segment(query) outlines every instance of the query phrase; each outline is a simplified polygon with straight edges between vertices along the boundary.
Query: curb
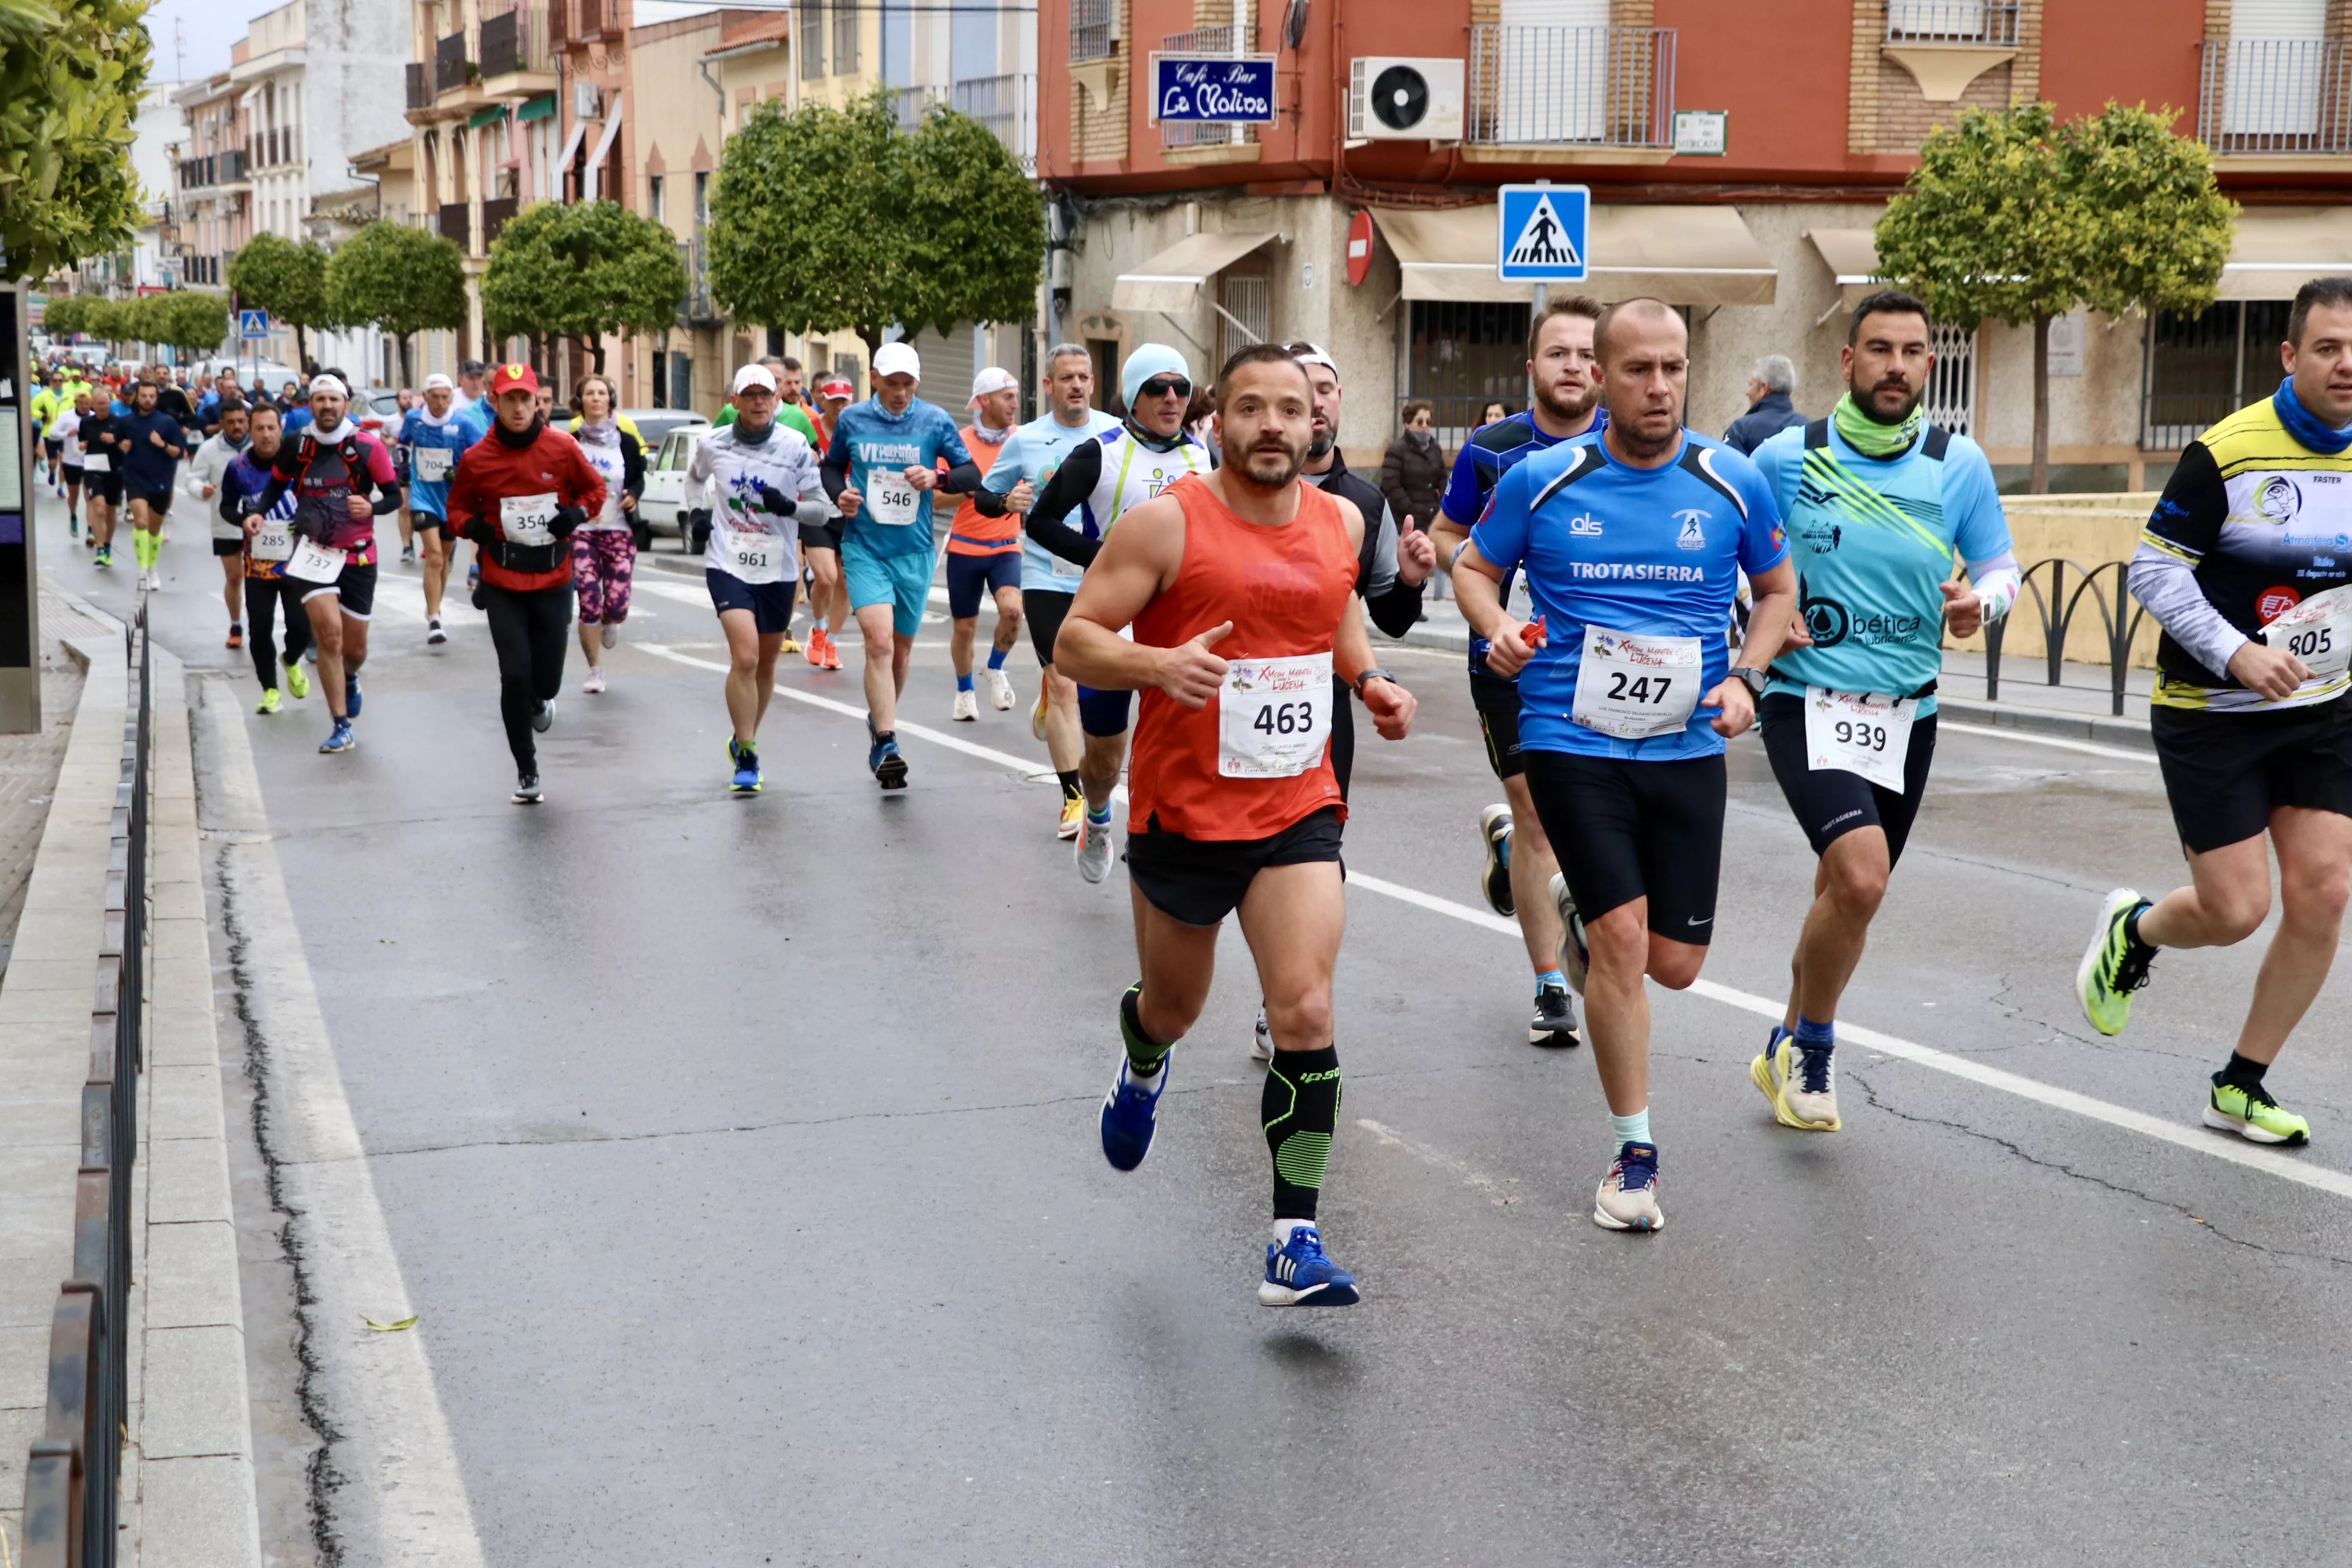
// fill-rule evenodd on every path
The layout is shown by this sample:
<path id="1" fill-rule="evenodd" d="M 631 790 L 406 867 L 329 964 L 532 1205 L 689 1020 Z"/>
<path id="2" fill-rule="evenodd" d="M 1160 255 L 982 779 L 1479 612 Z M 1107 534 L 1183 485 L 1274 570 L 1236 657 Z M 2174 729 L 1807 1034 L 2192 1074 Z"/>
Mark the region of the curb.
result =
<path id="1" fill-rule="evenodd" d="M 2148 721 L 2102 715 L 2092 715 L 1937 695 L 1938 710 L 1970 722 L 2034 733 L 2120 746 L 2154 754 L 2155 750 Z"/>

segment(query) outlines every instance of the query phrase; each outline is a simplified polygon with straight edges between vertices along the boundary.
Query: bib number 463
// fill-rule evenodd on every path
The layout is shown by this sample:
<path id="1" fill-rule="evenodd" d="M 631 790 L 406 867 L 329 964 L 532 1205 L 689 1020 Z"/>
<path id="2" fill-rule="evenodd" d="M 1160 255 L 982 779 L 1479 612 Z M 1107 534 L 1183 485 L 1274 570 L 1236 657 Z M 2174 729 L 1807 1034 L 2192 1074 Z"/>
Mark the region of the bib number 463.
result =
<path id="1" fill-rule="evenodd" d="M 1263 704 L 1250 726 L 1265 735 L 1303 735 L 1312 732 L 1315 722 L 1314 705 L 1306 701 Z"/>

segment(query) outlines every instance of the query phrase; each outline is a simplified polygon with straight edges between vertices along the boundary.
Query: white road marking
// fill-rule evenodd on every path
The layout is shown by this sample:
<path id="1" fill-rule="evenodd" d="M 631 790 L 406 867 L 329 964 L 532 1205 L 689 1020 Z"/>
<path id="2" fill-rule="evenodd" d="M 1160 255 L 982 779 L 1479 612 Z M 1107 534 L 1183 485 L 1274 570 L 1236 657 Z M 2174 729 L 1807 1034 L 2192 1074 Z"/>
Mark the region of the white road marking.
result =
<path id="1" fill-rule="evenodd" d="M 350 1562 L 364 1568 L 480 1568 L 485 1559 L 426 1350 L 435 1326 L 429 1316 L 406 1333 L 380 1334 L 364 1327 L 363 1316 L 391 1322 L 415 1313 L 394 1251 L 321 1012 L 268 821 L 240 704 L 210 705 L 222 794 L 213 829 L 242 833 L 227 855 L 226 878 L 249 958 L 255 1012 L 268 1045 L 273 1139 L 278 1145 L 282 1190 L 305 1257 L 312 1336 L 339 1439 L 331 1460 L 343 1479 L 331 1506 Z"/>
<path id="2" fill-rule="evenodd" d="M 2200 1128 L 2188 1127 L 1918 1043 L 1841 1020 L 1841 1039 L 1906 1061 L 2180 1148 L 2340 1196 L 2352 1198 L 2352 1174 Z M 1518 940 L 1520 929 L 1513 920 L 1350 868 L 1349 886 Z M 898 730 L 1030 776 L 1037 772 L 1034 762 L 903 721 Z M 1783 1016 L 1786 1004 L 1700 978 L 1689 993 L 1776 1022 Z M 864 709 L 778 685 L 776 694 L 863 721 Z M 640 649 L 685 664 L 723 672 L 726 665 L 692 658 L 653 645 L 639 644 Z M 2076 742 L 2048 742 L 2134 758 L 2139 754 Z M 2042 740 L 1995 729 L 1998 737 Z"/>
<path id="3" fill-rule="evenodd" d="M 1358 1118 L 1357 1125 L 1385 1145 L 1397 1148 L 1425 1163 L 1461 1178 L 1465 1184 L 1484 1193 L 1492 1204 L 1498 1207 L 1510 1205 L 1517 1200 L 1502 1190 L 1502 1184 L 1452 1156 L 1412 1139 L 1374 1120 Z"/>
<path id="4" fill-rule="evenodd" d="M 2133 761 L 2155 766 L 2158 759 L 2151 752 L 2029 732 L 2003 726 L 1990 726 L 1954 721 L 1944 718 L 1940 710 L 1937 715 L 1938 732 L 1955 731 L 2073 751 L 2088 754 Z"/>

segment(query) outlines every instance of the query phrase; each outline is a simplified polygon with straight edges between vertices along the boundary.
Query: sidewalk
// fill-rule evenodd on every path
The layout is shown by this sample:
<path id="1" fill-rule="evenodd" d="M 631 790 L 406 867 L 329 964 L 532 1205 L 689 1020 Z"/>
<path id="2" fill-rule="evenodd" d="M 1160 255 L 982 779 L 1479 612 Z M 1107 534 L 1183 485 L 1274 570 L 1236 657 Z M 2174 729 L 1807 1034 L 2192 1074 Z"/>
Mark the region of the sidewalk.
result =
<path id="1" fill-rule="evenodd" d="M 2108 667 L 2072 662 L 2062 666 L 2060 686 L 2047 686 L 2047 664 L 2040 658 L 2006 655 L 2001 660 L 1999 700 L 1985 700 L 1985 657 L 1979 654 L 1946 649 L 1937 695 L 1938 710 L 1955 721 L 2152 751 L 2147 717 L 2154 671 L 2127 669 L 2124 715 L 2114 717 Z M 1466 653 L 1469 635 L 1454 600 L 1423 602 L 1428 617 L 1399 640 L 1410 645 Z"/>

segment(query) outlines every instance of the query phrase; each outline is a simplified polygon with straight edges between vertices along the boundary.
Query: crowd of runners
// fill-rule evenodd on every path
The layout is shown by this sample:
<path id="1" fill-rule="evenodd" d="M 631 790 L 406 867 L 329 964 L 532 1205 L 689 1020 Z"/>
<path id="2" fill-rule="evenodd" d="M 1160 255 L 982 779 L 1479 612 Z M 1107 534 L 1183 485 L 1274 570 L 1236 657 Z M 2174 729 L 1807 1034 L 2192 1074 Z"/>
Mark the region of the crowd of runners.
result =
<path id="1" fill-rule="evenodd" d="M 834 630 L 859 635 L 870 773 L 885 791 L 909 785 L 898 731 L 916 637 L 943 568 L 957 722 L 1019 702 L 1004 667 L 1025 625 L 1042 673 L 1029 723 L 1061 784 L 1055 827 L 1087 883 L 1109 877 L 1120 788 L 1139 976 L 1117 1001 L 1119 1062 L 1098 1117 L 1104 1157 L 1124 1172 L 1146 1159 L 1180 1042 L 1205 1008 L 1220 927 L 1236 916 L 1255 965 L 1274 1224 L 1257 1297 L 1268 1306 L 1351 1304 L 1359 1286 L 1324 1250 L 1316 1218 L 1341 1096 L 1331 984 L 1344 922 L 1342 856 L 1359 705 L 1383 741 L 1407 741 L 1417 700 L 1379 664 L 1370 628 L 1402 637 L 1442 573 L 1469 625 L 1468 689 L 1503 797 L 1477 818 L 1485 900 L 1520 928 L 1532 973 L 1531 1044 L 1591 1047 L 1611 1120 L 1591 1217 L 1612 1231 L 1664 1227 L 1648 1072 L 1649 982 L 1681 990 L 1697 980 L 1714 931 L 1727 802 L 1726 743 L 1752 728 L 1817 864 L 1791 954 L 1787 1008 L 1748 1068 L 1780 1125 L 1837 1131 L 1836 1017 L 1929 784 L 1942 645 L 2002 617 L 2021 586 L 1992 471 L 1978 445 L 1926 419 L 1932 323 L 1920 300 L 1886 289 L 1853 311 L 1835 410 L 1740 449 L 1686 429 L 1687 328 L 1666 304 L 1556 297 L 1533 312 L 1526 354 L 1531 406 L 1477 428 L 1454 462 L 1435 517 L 1402 517 L 1339 452 L 1342 367 L 1312 342 L 1252 344 L 1201 385 L 1181 353 L 1146 342 L 1125 359 L 1112 416 L 1085 348 L 1058 344 L 1045 356 L 1042 416 L 1016 425 L 1020 383 L 1000 368 L 975 377 L 963 427 L 927 399 L 909 344 L 879 348 L 869 398 L 806 395 L 789 363 L 746 363 L 686 475 L 687 523 L 727 646 L 728 791 L 761 790 L 761 727 L 805 585 L 811 664 L 838 668 Z M 383 518 L 404 512 L 422 557 L 429 644 L 443 645 L 442 598 L 469 542 L 468 594 L 488 619 L 520 804 L 544 799 L 534 741 L 552 724 L 574 622 L 593 694 L 627 613 L 646 456 L 601 376 L 583 380 L 563 429 L 531 367 L 515 363 L 433 377 L 389 441 L 354 425 L 342 377 L 312 377 L 300 416 L 227 393 L 184 417 L 142 383 L 118 395 L 53 381 L 40 405 L 47 480 L 72 501 L 101 565 L 127 506 L 145 586 L 175 489 L 205 506 L 236 645 L 248 637 L 265 715 L 320 685 L 331 755 L 356 746 Z M 2207 430 L 2173 474 L 2130 566 L 2131 590 L 2162 627 L 2152 734 L 2191 879 L 2156 900 L 2122 888 L 2105 900 L 2076 985 L 2092 1026 L 2116 1035 L 2162 949 L 2241 942 L 2267 919 L 2275 852 L 2281 911 L 2234 1051 L 2206 1086 L 2204 1122 L 2263 1144 L 2309 1138 L 2263 1079 L 2328 973 L 2352 873 L 2352 561 L 2335 543 L 2352 522 L 2352 279 L 2317 279 L 2294 303 L 2276 394 Z M 1868 606 L 1837 626 L 1808 622 L 1800 602 Z"/>

